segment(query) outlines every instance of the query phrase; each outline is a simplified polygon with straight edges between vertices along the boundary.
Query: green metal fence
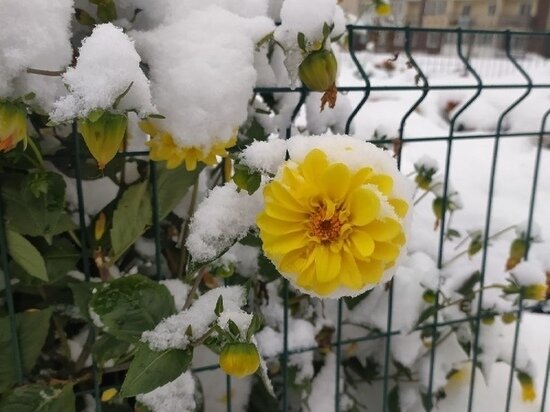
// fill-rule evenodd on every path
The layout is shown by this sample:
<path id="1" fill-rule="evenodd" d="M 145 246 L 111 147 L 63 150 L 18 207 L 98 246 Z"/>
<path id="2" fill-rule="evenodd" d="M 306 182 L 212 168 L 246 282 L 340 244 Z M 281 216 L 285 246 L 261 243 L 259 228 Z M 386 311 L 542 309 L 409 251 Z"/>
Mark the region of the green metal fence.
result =
<path id="1" fill-rule="evenodd" d="M 529 204 L 527 239 L 532 229 L 536 194 L 540 177 L 539 173 L 543 146 L 543 137 L 550 132 L 549 125 L 550 107 L 538 124 L 533 124 L 532 129 L 519 132 L 507 132 L 504 128 L 505 117 L 535 89 L 550 89 L 550 84 L 536 84 L 516 57 L 512 46 L 517 39 L 529 39 L 528 44 L 536 45 L 539 51 L 547 51 L 550 47 L 550 33 L 540 33 L 508 31 L 448 29 L 435 29 L 404 27 L 385 27 L 349 25 L 347 29 L 350 55 L 364 84 L 360 86 L 340 85 L 339 92 L 359 94 L 363 96 L 347 120 L 346 131 L 350 131 L 352 121 L 368 100 L 371 92 L 420 92 L 419 97 L 401 118 L 398 137 L 400 150 L 397 159 L 401 163 L 402 150 L 407 150 L 408 145 L 420 142 L 444 141 L 446 145 L 443 193 L 447 193 L 450 169 L 457 166 L 451 163 L 454 140 L 469 140 L 473 146 L 481 139 L 490 139 L 493 143 L 492 157 L 487 160 L 491 170 L 485 215 L 481 273 L 480 284 L 484 286 L 488 252 L 487 248 L 491 226 L 497 164 L 499 160 L 499 145 L 502 139 L 531 137 L 537 139 L 536 159 L 533 165 L 534 175 L 531 185 L 531 196 L 526 200 Z M 406 56 L 410 65 L 417 72 L 418 85 L 394 86 L 372 86 L 368 74 L 358 58 L 354 44 L 357 34 L 368 36 L 381 33 L 392 33 L 401 36 L 402 44 L 392 46 L 394 50 Z M 447 135 L 432 137 L 422 136 L 407 138 L 404 133 L 409 118 L 432 91 L 449 91 L 458 89 L 471 90 L 473 94 L 468 100 L 451 118 Z M 469 85 L 439 84 L 433 86 L 416 58 L 417 52 L 422 52 L 423 39 L 434 34 L 453 39 L 456 57 L 465 71 L 475 79 L 475 84 Z M 502 51 L 505 58 L 522 78 L 522 82 L 488 84 L 469 61 L 466 48 L 473 36 L 484 36 L 489 35 L 501 39 Z M 458 133 L 455 127 L 462 113 L 473 104 L 484 90 L 519 90 L 523 93 L 500 113 L 494 132 Z M 389 366 L 392 338 L 403 332 L 392 327 L 393 303 L 393 285 L 390 285 L 387 324 L 387 332 L 351 339 L 342 340 L 343 300 L 338 301 L 337 323 L 334 340 L 329 344 L 335 351 L 337 366 L 343 358 L 342 348 L 353 343 L 375 340 L 383 340 L 385 349 L 381 361 L 383 365 L 383 398 L 382 412 L 389 411 L 388 396 L 390 389 Z M 288 358 L 293 354 L 308 351 L 317 351 L 318 346 L 294 351 L 289 349 L 288 338 L 289 312 L 288 304 L 289 288 L 286 280 L 284 286 L 284 348 L 280 358 L 282 369 L 282 381 L 280 411 L 295 410 L 289 399 Z M 474 322 L 475 332 L 471 364 L 476 365 L 479 357 L 478 344 L 483 294 L 482 290 L 473 314 L 462 319 L 444 322 L 440 321 L 436 310 L 433 323 L 420 325 L 416 330 L 428 330 L 434 342 L 441 327 L 464 322 Z M 1 265 L 5 278 L 5 300 L 11 323 L 12 336 L 16 336 L 15 304 L 12 289 L 4 220 L 0 218 L 0 234 Z M 79 135 L 73 125 L 74 157 L 66 160 L 74 163 L 79 209 L 79 221 L 81 229 L 87 227 L 84 206 L 87 197 L 82 184 L 82 165 L 85 158 Z M 155 244 L 155 263 L 157 279 L 161 279 L 162 246 L 158 208 L 156 169 L 155 162 L 149 162 L 152 190 L 153 229 Z M 512 351 L 512 364 L 506 396 L 506 412 L 510 411 L 514 365 L 516 360 L 522 313 L 533 308 L 525 307 L 520 299 Z M 93 371 L 94 377 L 93 386 L 79 389 L 77 395 L 91 394 L 96 398 L 97 410 L 101 410 L 100 394 L 103 388 L 121 385 L 119 373 L 108 386 L 101 386 L 98 371 L 94 364 Z M 286 88 L 263 87 L 255 89 L 256 93 L 266 95 L 276 93 L 296 93 L 301 96 L 292 116 L 293 121 L 298 115 L 308 93 L 304 88 Z M 91 274 L 88 231 L 80 229 L 80 240 L 82 247 L 81 269 L 89 281 Z M 540 361 L 545 364 L 544 373 L 539 379 L 544 379 L 541 412 L 545 410 L 550 373 L 550 344 L 549 357 Z M 434 409 L 432 398 L 434 374 L 435 345 L 431 346 L 430 357 L 431 361 L 427 411 Z M 342 372 L 338 366 L 334 378 L 335 391 L 334 410 L 341 411 L 340 387 Z M 438 267 L 442 268 L 445 230 L 445 215 L 439 229 Z M 21 354 L 17 339 L 13 339 L 13 349 L 17 359 L 17 374 L 20 382 L 24 381 Z M 475 394 L 475 374 L 472 372 L 469 384 L 469 401 L 464 406 L 464 411 L 472 411 Z M 231 394 L 231 378 L 227 376 L 227 411 L 232 411 Z M 147 156 L 147 152 L 126 152 L 118 155 L 132 157 Z M 195 373 L 218 368 L 218 364 L 195 369 Z M 376 143 L 395 143 L 395 140 L 377 140 Z M 440 296 L 438 290 L 434 305 L 437 310 Z M 445 195 L 443 213 L 448 200 Z M 0 216 L 4 214 L 0 201 Z M 289 124 L 287 138 L 291 133 Z M 103 381 L 109 380 L 103 375 Z"/>

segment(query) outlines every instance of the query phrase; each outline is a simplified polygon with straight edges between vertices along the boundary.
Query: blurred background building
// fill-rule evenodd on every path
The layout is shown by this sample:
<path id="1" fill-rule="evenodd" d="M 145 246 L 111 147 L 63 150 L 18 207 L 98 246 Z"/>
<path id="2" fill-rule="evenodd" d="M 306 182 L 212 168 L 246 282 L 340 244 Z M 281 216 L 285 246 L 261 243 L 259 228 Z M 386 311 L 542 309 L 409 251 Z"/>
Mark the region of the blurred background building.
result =
<path id="1" fill-rule="evenodd" d="M 390 22 L 395 25 L 406 26 L 438 28 L 452 28 L 456 27 L 495 30 L 546 31 L 550 30 L 550 0 L 391 0 L 393 10 Z M 357 24 L 377 24 L 369 9 L 373 3 L 369 0 L 343 0 L 339 3 Z M 430 53 L 439 53 L 449 44 L 456 43 L 437 33 L 431 33 L 425 36 L 420 34 L 416 35 L 414 46 L 425 50 Z M 527 37 L 518 39 L 521 44 L 517 43 L 512 45 L 515 50 L 531 51 L 550 57 L 550 46 L 548 41 L 532 41 Z M 390 50 L 402 48 L 402 39 L 395 36 L 391 38 L 380 38 L 356 39 L 355 44 L 360 47 L 373 40 L 376 50 Z M 476 45 L 496 50 L 502 49 L 502 36 L 495 36 L 488 34 L 478 34 L 475 39 Z"/>

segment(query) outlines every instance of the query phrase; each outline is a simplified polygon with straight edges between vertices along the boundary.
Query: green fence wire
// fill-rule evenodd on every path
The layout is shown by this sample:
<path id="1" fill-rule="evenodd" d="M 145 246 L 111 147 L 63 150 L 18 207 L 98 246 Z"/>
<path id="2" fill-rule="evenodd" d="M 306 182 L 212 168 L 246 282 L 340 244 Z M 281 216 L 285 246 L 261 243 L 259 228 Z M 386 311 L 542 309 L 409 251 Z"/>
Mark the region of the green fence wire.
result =
<path id="1" fill-rule="evenodd" d="M 368 100 L 373 91 L 380 92 L 413 91 L 420 92 L 418 98 L 401 118 L 398 134 L 399 146 L 397 160 L 400 167 L 403 143 L 445 141 L 446 145 L 444 168 L 443 215 L 439 229 L 439 244 L 437 252 L 437 266 L 442 269 L 445 231 L 445 216 L 450 173 L 452 166 L 451 158 L 454 140 L 470 140 L 493 139 L 493 150 L 490 162 L 490 175 L 485 216 L 480 284 L 484 286 L 488 252 L 488 246 L 500 142 L 504 138 L 538 137 L 527 220 L 527 239 L 530 239 L 532 228 L 544 135 L 550 133 L 549 127 L 550 107 L 545 113 L 539 125 L 533 125 L 533 130 L 518 132 L 506 132 L 503 126 L 506 116 L 528 96 L 533 89 L 550 89 L 550 84 L 535 83 L 514 54 L 512 45 L 516 39 L 528 39 L 527 44 L 537 44 L 542 52 L 550 53 L 550 32 L 538 33 L 514 31 L 415 28 L 411 27 L 392 27 L 349 25 L 347 29 L 350 56 L 364 84 L 360 86 L 342 86 L 337 89 L 345 93 L 362 93 L 362 97 L 347 120 L 345 130 L 349 134 L 353 120 Z M 372 86 L 368 75 L 357 56 L 355 40 L 357 35 L 376 37 L 380 33 L 392 33 L 403 37 L 403 45 L 395 50 L 405 55 L 412 69 L 416 70 L 418 82 L 416 86 Z M 450 119 L 448 135 L 431 137 L 405 137 L 405 128 L 410 117 L 431 91 L 459 90 L 471 90 L 473 94 Z M 426 36 L 435 34 L 455 38 L 454 45 L 456 56 L 465 71 L 475 80 L 474 84 L 467 85 L 445 84 L 431 85 L 429 77 L 423 70 L 416 57 L 417 51 L 423 51 L 418 46 Z M 393 283 L 389 289 L 386 333 L 373 333 L 353 339 L 342 339 L 343 300 L 339 300 L 337 308 L 336 339 L 329 344 L 335 350 L 336 360 L 334 411 L 341 411 L 341 363 L 343 346 L 365 341 L 384 340 L 383 403 L 381 412 L 388 412 L 389 374 L 390 353 L 393 336 L 399 335 L 402 331 L 393 329 Z M 502 39 L 504 56 L 524 81 L 499 84 L 486 84 L 469 60 L 466 46 L 477 36 L 495 36 Z M 456 125 L 462 113 L 475 102 L 484 90 L 508 90 L 522 90 L 524 92 L 500 113 L 495 131 L 491 133 L 456 134 Z M 283 286 L 283 296 L 285 307 L 283 322 L 284 333 L 283 352 L 280 356 L 283 382 L 280 406 L 282 411 L 295 410 L 289 400 L 289 382 L 288 359 L 293 354 L 318 350 L 317 346 L 290 351 L 288 342 L 289 306 L 289 286 L 285 279 Z M 475 329 L 472 359 L 472 364 L 476 366 L 480 354 L 478 347 L 483 298 L 483 288 L 477 302 L 477 311 L 472 315 L 456 320 L 441 322 L 436 309 L 433 323 L 420 325 L 414 330 L 431 330 L 432 342 L 437 339 L 439 329 L 446 326 L 474 321 Z M 0 260 L 5 280 L 5 296 L 12 336 L 16 336 L 15 306 L 12 290 L 2 203 L 0 198 Z M 158 208 L 157 177 L 155 162 L 149 162 L 152 192 L 153 230 L 155 245 L 156 279 L 161 280 L 162 245 Z M 80 137 L 73 125 L 74 159 L 80 228 L 86 228 L 85 204 L 86 198 L 82 183 L 82 161 L 86 158 L 81 149 Z M 506 395 L 506 412 L 510 412 L 514 367 L 516 362 L 522 315 L 524 311 L 532 309 L 520 301 L 514 335 L 511 366 Z M 292 122 L 296 119 L 305 101 L 308 92 L 304 88 L 272 87 L 257 87 L 254 92 L 262 94 L 285 93 L 298 93 L 300 97 L 292 116 Z M 90 241 L 87 230 L 80 230 L 82 267 L 86 280 L 90 280 Z M 92 368 L 94 383 L 92 389 L 78 391 L 76 395 L 92 394 L 95 398 L 97 411 L 101 411 L 100 396 L 102 389 L 95 363 Z M 434 407 L 432 399 L 436 350 L 435 345 L 431 345 L 427 411 L 432 411 Z M 548 358 L 540 362 L 545 364 L 544 374 L 538 378 L 544 380 L 542 395 L 541 412 L 545 411 L 550 374 L 550 344 Z M 24 382 L 23 364 L 18 339 L 11 339 L 16 360 L 18 382 Z M 471 373 L 468 401 L 464 406 L 464 411 L 473 411 L 475 394 L 475 373 Z M 226 377 L 227 412 L 232 411 L 231 392 L 231 377 Z M 118 154 L 126 157 L 147 156 L 147 152 L 132 151 Z M 210 365 L 194 369 L 195 373 L 216 369 L 219 365 Z M 437 291 L 434 306 L 439 309 L 439 291 Z M 389 140 L 376 140 L 376 143 L 395 143 Z M 290 137 L 292 125 L 288 125 L 286 136 Z"/>

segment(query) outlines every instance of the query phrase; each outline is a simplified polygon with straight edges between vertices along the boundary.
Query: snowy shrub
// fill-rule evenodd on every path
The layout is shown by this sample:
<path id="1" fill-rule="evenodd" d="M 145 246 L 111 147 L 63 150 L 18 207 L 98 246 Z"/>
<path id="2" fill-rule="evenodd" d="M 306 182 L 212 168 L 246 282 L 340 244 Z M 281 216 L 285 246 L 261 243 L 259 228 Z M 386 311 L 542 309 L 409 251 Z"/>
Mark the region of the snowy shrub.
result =
<path id="1" fill-rule="evenodd" d="M 544 254 L 546 227 L 507 216 L 501 230 L 485 232 L 478 209 L 486 206 L 466 195 L 464 180 L 449 177 L 436 159 L 424 153 L 398 165 L 401 142 L 396 138 L 399 98 L 373 110 L 368 120 L 355 111 L 356 98 L 337 91 L 356 69 L 346 52 L 346 16 L 335 0 L 0 0 L 0 258 L 0 411 L 95 411 L 94 384 L 100 384 L 99 399 L 105 410 L 153 412 L 225 410 L 230 398 L 234 410 L 264 411 L 281 410 L 284 387 L 294 410 L 332 411 L 338 394 L 342 411 L 379 410 L 384 377 L 392 411 L 418 411 L 441 400 L 473 372 L 489 381 L 497 363 L 512 363 L 508 342 L 519 309 L 546 300 L 550 262 Z M 539 364 L 520 343 L 514 371 L 525 402 L 536 401 Z M 411 115 L 425 134 L 461 109 L 458 97 L 443 117 L 438 107 L 421 107 Z M 401 69 L 396 61 L 367 65 L 386 81 L 395 75 L 414 86 L 415 71 Z M 389 0 L 368 0 L 369 12 L 382 22 L 392 18 Z M 445 244 L 445 253 L 437 254 L 437 238 Z M 233 377 L 231 391 L 226 393 L 226 374 Z M 479 354 L 475 367 L 471 366 L 475 344 Z M 468 126 L 477 124 L 478 116 L 470 116 Z M 293 90 L 265 92 L 265 87 Z M 488 118 L 479 129 L 493 125 Z"/>

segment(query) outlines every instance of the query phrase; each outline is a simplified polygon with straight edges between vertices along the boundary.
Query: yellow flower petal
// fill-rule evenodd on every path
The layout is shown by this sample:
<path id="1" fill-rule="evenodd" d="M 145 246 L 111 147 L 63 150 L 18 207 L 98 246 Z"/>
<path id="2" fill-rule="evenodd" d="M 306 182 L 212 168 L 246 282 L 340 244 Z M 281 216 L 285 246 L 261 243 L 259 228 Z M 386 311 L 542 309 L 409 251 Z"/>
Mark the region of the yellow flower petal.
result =
<path id="1" fill-rule="evenodd" d="M 373 252 L 375 247 L 374 241 L 370 234 L 362 230 L 356 230 L 350 235 L 351 245 L 353 248 L 355 254 L 362 258 L 370 256 Z"/>
<path id="2" fill-rule="evenodd" d="M 343 199 L 349 187 L 351 178 L 351 173 L 346 165 L 338 163 L 330 166 L 326 169 L 321 179 L 321 186 L 328 197 L 333 201 L 337 202 Z"/>
<path id="3" fill-rule="evenodd" d="M 380 175 L 375 175 L 371 176 L 368 180 L 368 182 L 373 184 L 377 186 L 380 191 L 385 195 L 388 196 L 390 195 L 393 188 L 393 180 L 390 176 L 386 175 L 378 174 Z"/>
<path id="4" fill-rule="evenodd" d="M 349 207 L 350 213 L 351 223 L 358 226 L 363 226 L 373 221 L 378 215 L 380 208 L 380 201 L 374 192 L 368 189 L 363 188 L 355 191 L 351 194 Z"/>
<path id="5" fill-rule="evenodd" d="M 311 183 L 315 183 L 318 181 L 318 177 L 323 173 L 328 166 L 328 162 L 327 157 L 325 153 L 318 149 L 314 149 L 306 156 L 300 168 L 302 172 L 305 179 Z"/>
<path id="6" fill-rule="evenodd" d="M 373 239 L 377 241 L 388 241 L 394 239 L 401 232 L 402 228 L 400 223 L 393 219 L 387 218 L 379 220 L 375 220 L 367 225 L 364 230 L 368 232 Z"/>
<path id="7" fill-rule="evenodd" d="M 319 282 L 327 282 L 331 281 L 335 279 L 339 273 L 341 265 L 341 258 L 340 254 L 335 253 L 330 250 L 330 248 L 323 246 L 321 246 L 315 249 L 315 255 L 316 277 Z"/>

